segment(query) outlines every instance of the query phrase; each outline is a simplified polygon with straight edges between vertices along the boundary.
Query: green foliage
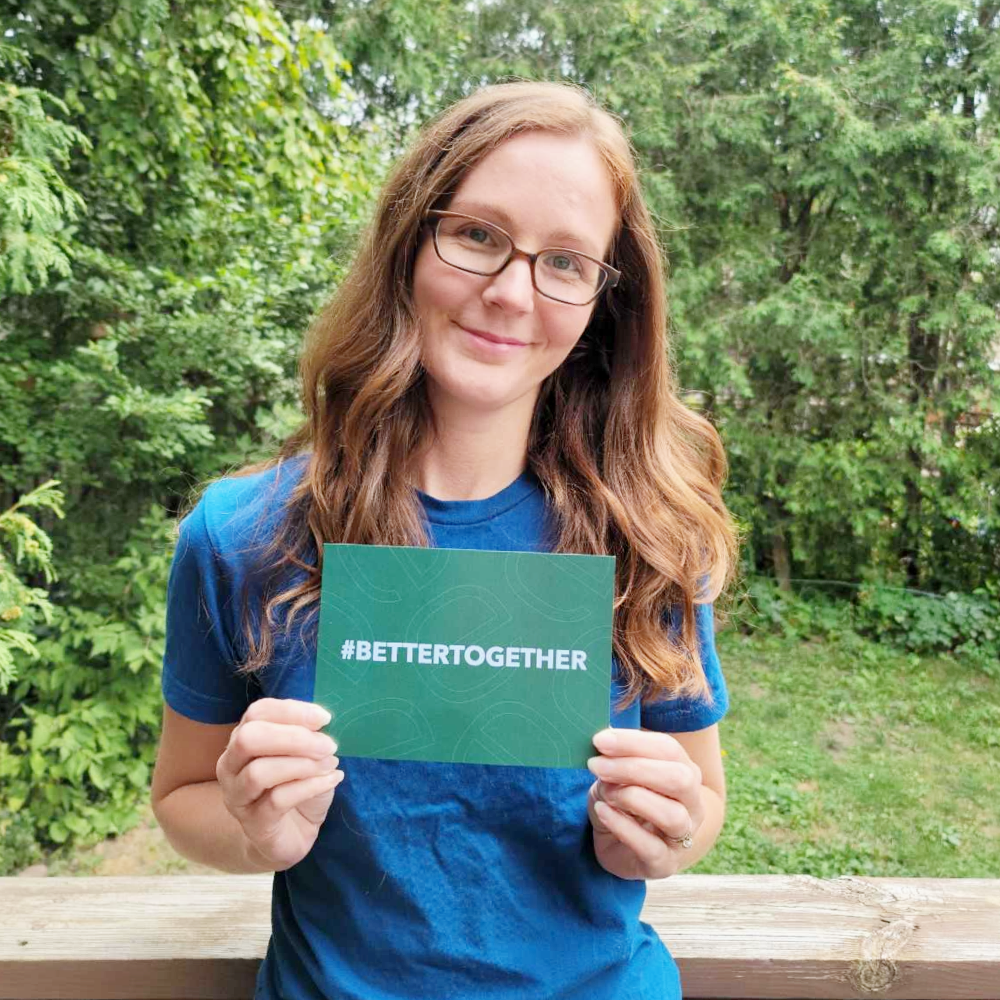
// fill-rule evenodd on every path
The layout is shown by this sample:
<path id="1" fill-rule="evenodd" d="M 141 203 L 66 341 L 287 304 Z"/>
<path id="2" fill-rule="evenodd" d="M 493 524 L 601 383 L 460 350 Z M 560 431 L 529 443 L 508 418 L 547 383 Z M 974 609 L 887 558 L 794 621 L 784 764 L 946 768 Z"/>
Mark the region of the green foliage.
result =
<path id="1" fill-rule="evenodd" d="M 853 630 L 854 622 L 850 603 L 842 599 L 831 599 L 824 595 L 813 593 L 808 600 L 795 591 L 780 589 L 772 578 L 754 577 L 747 581 L 734 610 L 733 619 L 743 633 L 749 635 L 761 633 L 779 635 L 789 639 L 804 640 L 816 636 L 834 640 Z"/>
<path id="2" fill-rule="evenodd" d="M 64 102 L 33 87 L 19 85 L 7 78 L 20 68 L 26 76 L 31 66 L 20 50 L 0 42 L 0 296 L 9 292 L 27 293 L 46 284 L 51 270 L 66 277 L 70 272 L 67 225 L 84 206 L 82 198 L 64 181 L 57 168 L 68 164 L 73 145 L 89 150 L 90 142 L 80 130 L 58 121 L 44 111 L 46 103 L 62 114 L 69 112 Z"/>
<path id="3" fill-rule="evenodd" d="M 38 660 L 11 689 L 8 715 L 0 744 L 0 785 L 3 791 L 0 825 L 16 814 L 19 849 L 12 848 L 11 864 L 25 860 L 29 818 L 31 839 L 44 844 L 87 843 L 126 831 L 136 820 L 149 782 L 161 712 L 158 677 L 164 642 L 165 591 L 174 533 L 172 522 L 160 508 L 152 508 L 132 533 L 122 556 L 109 566 L 93 567 L 87 583 L 106 603 L 106 610 L 96 612 L 74 607 L 55 609 L 49 636 L 38 642 Z"/>
<path id="4" fill-rule="evenodd" d="M 51 539 L 54 558 L 44 566 L 24 560 L 16 593 L 10 571 L 0 566 L 0 610 L 19 606 L 24 617 L 0 635 L 0 664 L 14 642 L 20 673 L 0 667 L 9 690 L 0 690 L 0 824 L 44 847 L 89 840 L 127 829 L 146 790 L 160 716 L 159 673 L 170 531 L 193 486 L 270 451 L 300 419 L 295 365 L 303 329 L 343 272 L 344 259 L 383 167 L 375 127 L 349 128 L 355 98 L 343 82 L 349 69 L 318 22 L 288 19 L 268 0 L 166 4 L 160 0 L 38 2 L 0 3 L 6 82 L 0 86 L 0 190 L 17 193 L 0 199 L 0 398 L 0 510 L 25 506 L 38 483 L 57 478 L 65 486 L 65 520 L 52 508 L 40 511 L 35 539 Z M 28 537 L 24 525 L 8 538 L 15 546 Z"/>
<path id="5" fill-rule="evenodd" d="M 7 809 L 0 808 L 0 875 L 17 872 L 36 861 L 40 853 L 35 837 L 34 826 L 29 815 L 23 811 L 15 813 Z"/>
<path id="6" fill-rule="evenodd" d="M 469 5 L 349 1 L 297 5 L 328 20 L 355 68 L 353 79 L 373 107 L 404 122 L 421 119 L 479 83 L 519 76 L 581 82 L 624 118 L 643 165 L 645 189 L 670 254 L 673 328 L 683 384 L 723 431 L 733 468 L 728 496 L 746 527 L 748 572 L 813 578 L 879 581 L 937 592 L 970 592 L 1000 580 L 1000 361 L 998 206 L 1000 202 L 1000 16 L 992 3 L 859 4 L 809 0 L 769 6 L 682 0 L 669 6 L 631 0 L 509 0 Z"/>
<path id="7" fill-rule="evenodd" d="M 887 644 L 899 650 L 926 656 L 954 655 L 992 677 L 1000 677 L 1000 619 L 996 594 L 983 589 L 970 595 L 953 592 L 941 595 L 870 584 L 822 586 L 828 581 L 797 581 L 795 591 L 779 589 L 773 580 L 760 577 L 749 579 L 733 617 L 746 634 L 763 633 L 801 640 L 817 637 L 830 641 L 857 642 L 862 637 Z"/>
<path id="8" fill-rule="evenodd" d="M 23 578 L 31 570 L 49 584 L 55 581 L 51 538 L 23 511 L 33 508 L 49 510 L 57 517 L 62 517 L 62 493 L 56 489 L 57 481 L 49 481 L 32 490 L 0 515 L 0 696 L 6 693 L 11 683 L 17 678 L 17 659 L 37 659 L 39 655 L 34 630 L 42 623 L 51 624 L 52 608 L 44 588 L 27 584 Z"/>
<path id="9" fill-rule="evenodd" d="M 973 659 L 994 676 L 1000 677 L 1000 615 L 997 610 L 997 594 L 991 595 L 984 589 L 969 596 L 953 592 L 944 595 L 932 595 L 867 586 L 861 590 L 857 604 L 856 622 L 859 633 L 881 640 L 886 640 L 906 650 L 925 655 L 937 655 L 954 652 Z"/>

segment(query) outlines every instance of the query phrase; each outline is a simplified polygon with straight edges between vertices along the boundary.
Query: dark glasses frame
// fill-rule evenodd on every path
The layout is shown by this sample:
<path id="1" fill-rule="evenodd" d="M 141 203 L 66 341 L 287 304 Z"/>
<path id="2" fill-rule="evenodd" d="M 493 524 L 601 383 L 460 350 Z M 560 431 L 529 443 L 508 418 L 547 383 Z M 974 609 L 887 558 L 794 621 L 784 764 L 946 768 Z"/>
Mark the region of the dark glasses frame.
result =
<path id="1" fill-rule="evenodd" d="M 621 278 L 621 272 L 610 265 L 579 250 L 562 247 L 545 247 L 534 254 L 517 248 L 512 237 L 501 227 L 492 222 L 467 214 L 435 209 L 428 211 L 425 223 L 431 230 L 435 251 L 441 262 L 464 272 L 484 276 L 493 276 L 503 271 L 516 256 L 525 257 L 529 262 L 532 284 L 537 293 L 551 300 L 570 305 L 589 305 L 607 289 L 615 287 Z M 511 245 L 511 250 L 499 266 L 489 271 L 476 270 L 455 264 L 442 255 L 438 242 L 438 234 L 441 221 L 446 218 L 460 218 L 481 224 L 502 234 Z M 583 302 L 566 301 L 538 288 L 535 275 L 535 265 L 538 257 L 554 251 L 571 254 L 587 259 L 597 265 L 603 276 L 603 280 L 590 298 Z"/>

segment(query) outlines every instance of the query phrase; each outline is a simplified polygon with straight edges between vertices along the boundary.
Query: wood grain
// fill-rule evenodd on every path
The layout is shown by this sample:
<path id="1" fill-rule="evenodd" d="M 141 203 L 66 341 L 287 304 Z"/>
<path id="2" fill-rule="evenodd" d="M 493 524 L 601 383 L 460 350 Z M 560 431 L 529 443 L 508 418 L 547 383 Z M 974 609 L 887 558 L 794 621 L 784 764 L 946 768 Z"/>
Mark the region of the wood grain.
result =
<path id="1" fill-rule="evenodd" d="M 805 876 L 685 876 L 650 884 L 644 917 L 654 926 L 679 962 L 686 997 L 769 998 L 807 997 L 834 1000 L 874 997 L 899 1000 L 996 1000 L 1000 995 L 1000 880 L 816 878 Z"/>
<path id="2" fill-rule="evenodd" d="M 891 1000 L 1000 1000 L 1000 880 L 860 879 L 820 880 L 803 876 L 680 876 L 651 884 L 643 916 L 664 939 L 681 968 L 685 997 L 754 1000 L 857 1000 L 871 996 Z M 269 940 L 270 876 L 208 876 L 0 879 L 0 1000 L 235 1000 L 252 997 L 254 976 Z"/>

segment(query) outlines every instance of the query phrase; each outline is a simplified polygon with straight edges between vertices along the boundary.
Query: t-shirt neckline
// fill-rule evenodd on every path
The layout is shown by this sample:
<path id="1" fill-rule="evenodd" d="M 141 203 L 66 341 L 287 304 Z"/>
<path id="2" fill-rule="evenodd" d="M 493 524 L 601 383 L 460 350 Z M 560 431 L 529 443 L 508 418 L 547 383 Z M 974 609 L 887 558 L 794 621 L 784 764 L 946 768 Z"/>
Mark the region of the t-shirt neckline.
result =
<path id="1" fill-rule="evenodd" d="M 499 492 L 488 498 L 469 500 L 441 500 L 417 490 L 417 493 L 426 513 L 429 522 L 436 524 L 473 524 L 489 520 L 505 513 L 539 490 L 539 482 L 531 470 L 526 470 L 515 480 Z"/>

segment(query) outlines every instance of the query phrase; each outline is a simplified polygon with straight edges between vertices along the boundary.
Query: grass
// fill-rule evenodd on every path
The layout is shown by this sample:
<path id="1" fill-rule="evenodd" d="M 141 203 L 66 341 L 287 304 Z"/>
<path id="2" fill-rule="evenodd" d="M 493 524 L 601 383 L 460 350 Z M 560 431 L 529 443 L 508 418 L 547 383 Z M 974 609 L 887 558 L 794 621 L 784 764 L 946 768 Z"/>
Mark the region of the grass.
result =
<path id="1" fill-rule="evenodd" d="M 815 641 L 729 633 L 719 637 L 733 708 L 721 725 L 729 789 L 728 819 L 720 841 L 695 871 L 706 873 L 800 873 L 823 877 L 844 875 L 1000 878 L 1000 682 L 950 659 L 930 659 L 896 652 L 848 633 L 834 640 Z"/>

